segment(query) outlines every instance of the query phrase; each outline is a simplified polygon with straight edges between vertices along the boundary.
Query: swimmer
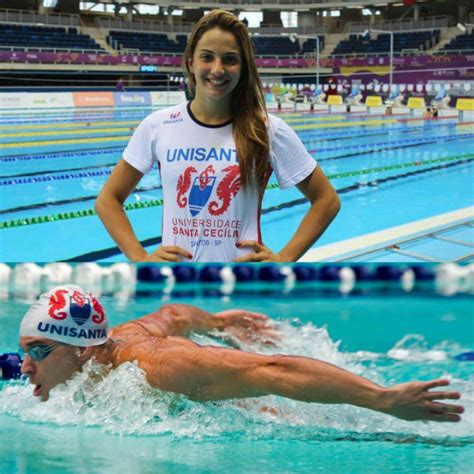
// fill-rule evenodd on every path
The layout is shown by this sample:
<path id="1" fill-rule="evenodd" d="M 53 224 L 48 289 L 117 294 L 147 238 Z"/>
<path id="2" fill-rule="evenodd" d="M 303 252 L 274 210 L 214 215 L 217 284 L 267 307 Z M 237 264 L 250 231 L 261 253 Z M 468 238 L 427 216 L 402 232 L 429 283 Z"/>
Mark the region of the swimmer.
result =
<path id="1" fill-rule="evenodd" d="M 428 119 L 430 119 L 434 117 L 434 115 L 433 111 L 431 107 L 427 107 L 423 115 L 423 118 Z"/>
<path id="2" fill-rule="evenodd" d="M 96 211 L 111 236 L 130 261 L 220 261 L 296 261 L 318 240 L 339 211 L 340 202 L 335 190 L 296 134 L 283 120 L 267 113 L 262 84 L 258 74 L 247 28 L 235 15 L 222 10 L 213 10 L 199 20 L 190 36 L 184 55 L 183 64 L 186 71 L 191 101 L 152 113 L 138 126 L 118 163 L 97 198 Z M 282 189 L 296 186 L 311 205 L 300 222 L 295 227 L 295 233 L 277 253 L 263 243 L 260 227 L 260 216 L 264 191 L 272 172 Z M 123 208 L 124 203 L 143 177 L 157 163 L 163 190 L 162 245 L 149 253 L 140 243 Z M 158 227 L 157 221 L 149 224 Z"/>
<path id="3" fill-rule="evenodd" d="M 426 420 L 444 422 L 458 422 L 464 410 L 462 406 L 439 401 L 460 399 L 460 393 L 452 391 L 431 391 L 450 384 L 444 379 L 400 384 L 390 387 L 382 387 L 364 378 L 328 363 L 306 357 L 281 355 L 264 355 L 226 348 L 198 345 L 185 337 L 191 332 L 205 333 L 213 330 L 232 335 L 242 340 L 254 339 L 272 343 L 277 339 L 276 327 L 266 316 L 239 310 L 233 310 L 212 314 L 195 307 L 177 304 L 164 306 L 156 312 L 109 329 L 105 313 L 98 300 L 75 285 L 64 285 L 42 295 L 25 314 L 20 327 L 20 345 L 25 354 L 21 369 L 35 387 L 33 394 L 46 402 L 52 388 L 67 381 L 91 359 L 112 369 L 126 362 L 136 362 L 145 374 L 150 385 L 161 390 L 182 394 L 196 401 L 205 401 L 258 397 L 272 394 L 310 403 L 347 404 L 363 407 L 407 420 Z"/>

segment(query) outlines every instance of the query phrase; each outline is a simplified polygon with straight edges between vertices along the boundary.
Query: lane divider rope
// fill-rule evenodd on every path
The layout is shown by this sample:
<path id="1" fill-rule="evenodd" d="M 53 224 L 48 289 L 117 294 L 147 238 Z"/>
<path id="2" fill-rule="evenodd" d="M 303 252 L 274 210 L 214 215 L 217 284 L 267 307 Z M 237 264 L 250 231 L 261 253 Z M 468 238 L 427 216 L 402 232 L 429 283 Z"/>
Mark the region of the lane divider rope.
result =
<path id="1" fill-rule="evenodd" d="M 336 179 L 373 173 L 383 171 L 387 171 L 406 168 L 413 166 L 421 166 L 431 164 L 452 162 L 457 160 L 459 164 L 468 162 L 474 159 L 474 154 L 464 154 L 451 157 L 414 162 L 403 164 L 387 166 L 349 172 L 328 175 L 328 179 Z M 88 210 L 74 211 L 45 216 L 41 216 L 30 218 L 23 218 L 7 221 L 0 223 L 0 229 L 9 228 L 35 224 L 51 222 L 62 220 L 92 216 L 96 214 L 94 209 L 86 209 Z M 163 204 L 163 199 L 151 200 L 126 204 L 124 207 L 125 210 L 133 210 L 159 206 Z M 266 189 L 274 189 L 278 187 L 278 183 L 267 185 Z M 431 168 L 432 169 L 439 169 L 439 167 Z M 430 168 L 423 170 L 426 171 L 430 170 Z M 391 177 L 382 179 L 391 179 Z M 303 203 L 306 200 L 302 199 Z"/>

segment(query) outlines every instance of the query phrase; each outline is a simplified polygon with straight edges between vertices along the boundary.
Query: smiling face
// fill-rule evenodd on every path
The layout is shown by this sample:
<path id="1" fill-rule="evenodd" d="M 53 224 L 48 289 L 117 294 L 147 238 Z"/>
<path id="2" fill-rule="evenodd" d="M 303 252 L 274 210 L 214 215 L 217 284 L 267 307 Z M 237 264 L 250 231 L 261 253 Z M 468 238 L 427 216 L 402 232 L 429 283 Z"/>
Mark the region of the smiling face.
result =
<path id="1" fill-rule="evenodd" d="M 188 60 L 188 69 L 194 76 L 195 82 L 196 98 L 198 101 L 205 100 L 219 100 L 227 102 L 231 100 L 231 94 L 239 82 L 241 70 L 241 55 L 238 43 L 236 38 L 232 33 L 216 28 L 212 28 L 203 34 L 196 46 L 192 58 Z"/>
<path id="2" fill-rule="evenodd" d="M 55 348 L 41 361 L 35 361 L 28 355 L 27 351 L 35 345 L 44 345 L 53 346 L 58 342 L 47 339 L 36 337 L 20 337 L 20 346 L 25 352 L 25 356 L 21 368 L 21 372 L 29 377 L 29 382 L 35 386 L 33 394 L 40 397 L 45 401 L 49 398 L 50 390 L 57 385 L 65 382 L 71 378 L 76 372 L 81 370 L 83 360 L 76 355 L 77 348 L 73 346 L 64 344 L 59 345 Z"/>

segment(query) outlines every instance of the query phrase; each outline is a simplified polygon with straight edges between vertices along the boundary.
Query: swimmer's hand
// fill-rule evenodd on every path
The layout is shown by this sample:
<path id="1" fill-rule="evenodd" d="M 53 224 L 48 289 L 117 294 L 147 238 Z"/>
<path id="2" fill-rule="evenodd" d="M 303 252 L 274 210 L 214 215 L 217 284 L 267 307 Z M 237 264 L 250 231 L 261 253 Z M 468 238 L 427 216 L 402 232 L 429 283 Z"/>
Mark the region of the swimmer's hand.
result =
<path id="1" fill-rule="evenodd" d="M 191 259 L 192 255 L 191 253 L 178 246 L 160 246 L 154 251 L 150 254 L 146 253 L 137 261 L 144 262 L 181 262 L 183 257 L 187 259 Z"/>
<path id="2" fill-rule="evenodd" d="M 461 419 L 460 414 L 464 413 L 464 407 L 458 405 L 443 403 L 435 400 L 458 400 L 461 396 L 460 392 L 448 391 L 429 391 L 433 388 L 450 385 L 448 380 L 439 379 L 426 382 L 415 382 L 399 384 L 385 390 L 383 397 L 383 405 L 385 405 L 380 411 L 408 421 L 421 420 L 444 422 L 459 422 Z"/>
<path id="3" fill-rule="evenodd" d="M 250 253 L 241 257 L 234 259 L 234 262 L 282 262 L 289 261 L 284 259 L 282 255 L 278 253 L 273 253 L 268 247 L 253 240 L 249 240 L 245 241 L 240 241 L 235 245 L 239 248 L 248 248 L 252 249 L 255 253 Z"/>
<path id="4" fill-rule="evenodd" d="M 252 312 L 243 310 L 236 309 L 221 312 L 214 315 L 215 320 L 219 329 L 243 342 L 258 342 L 273 346 L 280 341 L 281 337 L 279 333 L 277 324 L 265 315 L 261 313 Z"/>

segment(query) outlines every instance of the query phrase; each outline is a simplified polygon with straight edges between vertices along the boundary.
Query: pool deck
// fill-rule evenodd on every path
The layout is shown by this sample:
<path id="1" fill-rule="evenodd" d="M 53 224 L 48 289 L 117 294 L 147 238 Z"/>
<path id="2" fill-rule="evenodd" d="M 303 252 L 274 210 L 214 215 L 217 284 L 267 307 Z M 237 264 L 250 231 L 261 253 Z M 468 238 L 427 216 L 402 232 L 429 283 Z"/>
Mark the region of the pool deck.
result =
<path id="1" fill-rule="evenodd" d="M 416 261 L 451 261 L 456 260 L 461 261 L 472 260 L 474 243 L 472 234 L 463 240 L 450 239 L 445 237 L 432 236 L 433 234 L 451 230 L 456 227 L 466 227 L 473 229 L 472 222 L 474 215 L 474 205 L 465 208 L 398 226 L 330 244 L 308 251 L 299 261 L 304 262 L 329 261 L 344 261 L 353 260 L 363 255 L 365 261 L 371 261 L 370 256 L 382 252 L 386 254 L 391 253 L 399 253 L 401 260 L 406 261 L 409 256 Z M 400 248 L 403 243 L 413 242 L 422 239 L 436 239 L 437 254 L 441 257 L 432 256 L 421 253 L 407 252 Z M 452 246 L 463 248 L 461 254 L 456 259 L 449 254 Z M 441 258 L 444 254 L 445 258 Z"/>

